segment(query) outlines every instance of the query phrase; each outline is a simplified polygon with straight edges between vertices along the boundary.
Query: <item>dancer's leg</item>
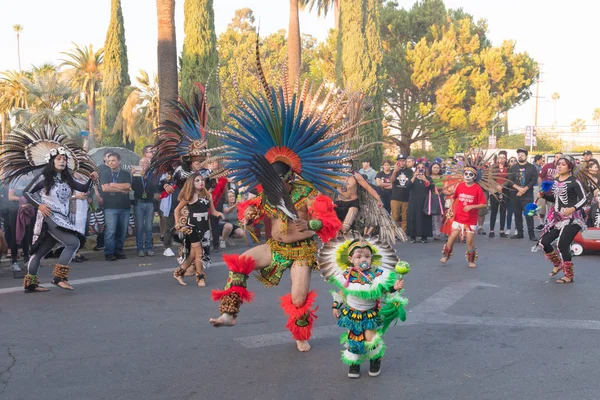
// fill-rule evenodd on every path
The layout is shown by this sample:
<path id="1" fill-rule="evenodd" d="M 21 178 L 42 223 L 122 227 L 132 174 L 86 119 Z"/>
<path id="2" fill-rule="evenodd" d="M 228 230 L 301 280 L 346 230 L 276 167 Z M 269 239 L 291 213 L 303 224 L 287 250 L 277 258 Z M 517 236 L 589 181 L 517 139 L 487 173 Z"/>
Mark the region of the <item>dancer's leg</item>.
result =
<path id="1" fill-rule="evenodd" d="M 316 292 L 309 292 L 310 282 L 311 267 L 307 265 L 305 261 L 301 261 L 293 263 L 290 274 L 292 285 L 291 294 L 287 295 L 282 298 L 282 307 L 288 316 L 288 322 L 286 326 L 291 332 L 297 343 L 297 347 L 299 351 L 304 352 L 309 351 L 311 347 L 308 341 L 310 339 L 315 316 L 315 310 L 311 310 L 312 305 L 316 297 Z"/>
<path id="2" fill-rule="evenodd" d="M 446 243 L 443 248 L 443 256 L 440 260 L 441 264 L 445 264 L 451 256 L 453 251 L 453 246 L 460 233 L 460 230 L 454 229 L 451 233 Z"/>
<path id="3" fill-rule="evenodd" d="M 478 255 L 477 251 L 475 247 L 475 234 L 472 232 L 467 232 L 466 235 L 467 248 L 466 255 L 466 259 L 470 268 L 475 268 L 476 266 L 475 261 L 477 260 L 478 256 Z"/>

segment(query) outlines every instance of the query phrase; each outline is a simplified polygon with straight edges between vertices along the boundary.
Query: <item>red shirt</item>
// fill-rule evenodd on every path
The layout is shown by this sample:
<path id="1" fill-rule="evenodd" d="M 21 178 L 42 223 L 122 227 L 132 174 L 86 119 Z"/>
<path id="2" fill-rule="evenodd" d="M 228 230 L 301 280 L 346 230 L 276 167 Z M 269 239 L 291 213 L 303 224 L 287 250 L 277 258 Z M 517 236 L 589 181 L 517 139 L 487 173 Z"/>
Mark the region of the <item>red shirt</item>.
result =
<path id="1" fill-rule="evenodd" d="M 546 163 L 542 168 L 540 172 L 539 177 L 543 180 L 541 181 L 548 180 L 554 180 L 555 178 L 556 170 L 557 172 L 556 167 L 554 163 Z"/>
<path id="2" fill-rule="evenodd" d="M 464 182 L 460 182 L 457 186 L 453 196 L 455 206 L 454 209 L 454 220 L 457 222 L 468 225 L 476 225 L 478 220 L 479 210 L 477 209 L 472 209 L 466 213 L 463 208 L 470 205 L 477 205 L 486 204 L 486 199 L 482 188 L 476 183 L 469 187 Z"/>

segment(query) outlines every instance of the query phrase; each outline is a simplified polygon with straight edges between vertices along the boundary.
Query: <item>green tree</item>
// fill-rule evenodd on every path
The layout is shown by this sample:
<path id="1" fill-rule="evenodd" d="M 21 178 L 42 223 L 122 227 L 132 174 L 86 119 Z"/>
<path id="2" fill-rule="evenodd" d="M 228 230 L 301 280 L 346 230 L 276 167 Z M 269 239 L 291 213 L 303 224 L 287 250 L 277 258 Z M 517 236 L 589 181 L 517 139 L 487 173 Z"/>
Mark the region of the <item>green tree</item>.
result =
<path id="1" fill-rule="evenodd" d="M 137 84 L 127 98 L 124 105 L 117 116 L 113 129 L 113 133 L 119 132 L 123 132 L 123 144 L 127 144 L 134 143 L 134 151 L 141 153 L 144 146 L 155 143 L 155 131 L 159 124 L 159 103 L 158 78 L 155 76 L 151 79 L 146 71 L 140 70 L 137 79 Z"/>
<path id="2" fill-rule="evenodd" d="M 88 145 L 90 149 L 96 147 L 96 141 L 95 137 L 96 129 L 96 95 L 102 81 L 102 76 L 101 71 L 103 59 L 103 49 L 94 51 L 91 43 L 88 47 L 80 46 L 74 43 L 75 48 L 69 52 L 62 52 L 68 58 L 62 62 L 61 66 L 68 67 L 66 73 L 70 80 L 71 84 L 82 93 L 87 104 L 89 140 Z"/>
<path id="3" fill-rule="evenodd" d="M 531 95 L 530 89 L 537 75 L 537 64 L 525 53 L 514 53 L 514 42 L 506 41 L 494 48 L 486 37 L 487 27 L 484 21 L 474 22 L 471 16 L 460 10 L 447 10 L 441 0 L 424 0 L 416 3 L 410 10 L 399 9 L 397 3 L 389 1 L 383 7 L 381 29 L 384 52 L 384 63 L 387 73 L 384 87 L 386 120 L 391 130 L 392 139 L 403 153 L 410 153 L 410 147 L 414 143 L 426 140 L 434 141 L 446 135 L 466 137 L 475 145 L 485 145 L 496 116 L 527 100 Z"/>
<path id="4" fill-rule="evenodd" d="M 159 95 L 159 117 L 161 122 L 165 120 L 169 117 L 171 103 L 177 100 L 178 96 L 178 82 L 177 59 L 176 35 L 174 18 L 175 8 L 175 0 L 156 0 L 157 14 L 158 39 L 157 50 L 158 69 Z"/>
<path id="5" fill-rule="evenodd" d="M 104 132 L 110 132 L 117 116 L 125 101 L 125 88 L 131 84 L 128 72 L 128 68 L 127 49 L 125 41 L 125 34 L 122 10 L 120 0 L 111 0 L 111 15 L 106 37 L 104 48 L 104 56 L 102 93 L 102 104 L 100 118 L 100 125 Z M 103 138 L 103 144 L 112 144 L 119 143 L 121 138 L 108 138 Z"/>
<path id="6" fill-rule="evenodd" d="M 378 142 L 382 140 L 383 129 L 382 122 L 382 81 L 384 77 L 384 71 L 382 63 L 382 49 L 380 37 L 379 0 L 343 0 L 340 5 L 340 22 L 338 31 L 337 46 L 336 74 L 338 86 L 348 89 L 362 92 L 370 103 L 365 118 L 373 121 L 361 128 L 361 133 L 365 138 L 366 142 Z M 380 165 L 382 158 L 382 146 L 376 145 L 370 157 L 372 165 Z"/>
<path id="7" fill-rule="evenodd" d="M 199 82 L 206 85 L 207 100 L 209 107 L 209 126 L 214 129 L 219 129 L 221 122 L 221 109 L 218 80 L 218 66 L 217 39 L 214 24 L 213 0 L 186 0 L 184 4 L 184 29 L 185 35 L 181 63 L 181 84 L 180 95 L 187 103 L 193 99 L 193 92 L 197 90 L 194 83 Z"/>
<path id="8" fill-rule="evenodd" d="M 578 118 L 572 122 L 571 125 L 571 131 L 574 133 L 579 133 L 585 130 L 586 128 L 586 121 L 581 119 L 582 118 Z"/>

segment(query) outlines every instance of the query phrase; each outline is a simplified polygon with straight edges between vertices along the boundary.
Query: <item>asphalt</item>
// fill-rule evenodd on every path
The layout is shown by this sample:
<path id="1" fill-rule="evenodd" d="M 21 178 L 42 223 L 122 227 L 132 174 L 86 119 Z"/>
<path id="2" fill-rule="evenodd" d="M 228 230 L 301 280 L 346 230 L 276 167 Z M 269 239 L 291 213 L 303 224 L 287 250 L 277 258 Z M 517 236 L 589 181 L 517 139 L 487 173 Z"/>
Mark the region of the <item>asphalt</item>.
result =
<path id="1" fill-rule="evenodd" d="M 359 380 L 350 380 L 340 360 L 339 331 L 330 312 L 329 288 L 315 272 L 310 285 L 318 291 L 318 318 L 311 352 L 299 353 L 285 331 L 285 317 L 279 307 L 279 298 L 289 290 L 288 274 L 277 288 L 265 288 L 255 280 L 249 280 L 250 288 L 256 292 L 256 301 L 243 306 L 236 327 L 215 329 L 207 321 L 217 314 L 217 305 L 211 300 L 210 289 L 221 288 L 228 274 L 218 255 L 213 258 L 216 265 L 207 272 L 207 288 L 197 288 L 191 276 L 186 287 L 178 286 L 169 271 L 175 267 L 175 259 L 160 256 L 139 258 L 130 249 L 127 260 L 106 263 L 100 253 L 91 253 L 91 261 L 75 265 L 70 276 L 76 290 L 69 292 L 50 286 L 50 293 L 22 294 L 20 280 L 14 280 L 7 267 L 0 268 L 0 400 L 41 399 L 128 399 L 445 399 L 600 399 L 598 340 L 600 336 L 599 254 L 588 254 L 575 258 L 575 283 L 561 286 L 548 279 L 549 266 L 541 252 L 531 253 L 532 241 L 476 237 L 480 256 L 477 269 L 469 269 L 464 258 L 464 245 L 457 245 L 454 256 L 445 267 L 439 264 L 442 242 L 398 244 L 399 255 L 413 266 L 406 278 L 406 294 L 410 301 L 407 322 L 390 329 L 384 339 L 388 347 L 379 378 L 368 377 L 365 370 Z M 49 282 L 51 273 L 50 261 L 40 272 L 41 282 Z M 242 243 L 227 251 L 244 251 Z"/>

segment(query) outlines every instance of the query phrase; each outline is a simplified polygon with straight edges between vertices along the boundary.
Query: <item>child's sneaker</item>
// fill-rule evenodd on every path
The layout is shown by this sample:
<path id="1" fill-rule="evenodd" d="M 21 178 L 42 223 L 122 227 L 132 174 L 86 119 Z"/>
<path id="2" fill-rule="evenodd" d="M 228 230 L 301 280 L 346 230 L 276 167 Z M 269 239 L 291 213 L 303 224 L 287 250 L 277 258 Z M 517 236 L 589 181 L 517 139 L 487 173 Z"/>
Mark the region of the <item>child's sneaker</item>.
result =
<path id="1" fill-rule="evenodd" d="M 371 376 L 377 376 L 380 374 L 381 362 L 381 358 L 378 359 L 370 361 L 370 365 L 369 374 Z"/>
<path id="2" fill-rule="evenodd" d="M 349 368 L 348 377 L 351 378 L 359 378 L 360 376 L 360 365 L 356 364 L 357 365 L 351 365 Z"/>

